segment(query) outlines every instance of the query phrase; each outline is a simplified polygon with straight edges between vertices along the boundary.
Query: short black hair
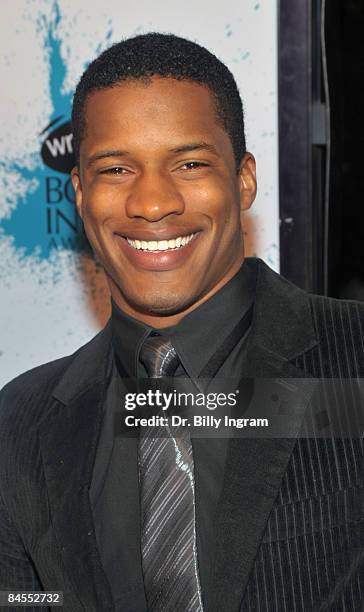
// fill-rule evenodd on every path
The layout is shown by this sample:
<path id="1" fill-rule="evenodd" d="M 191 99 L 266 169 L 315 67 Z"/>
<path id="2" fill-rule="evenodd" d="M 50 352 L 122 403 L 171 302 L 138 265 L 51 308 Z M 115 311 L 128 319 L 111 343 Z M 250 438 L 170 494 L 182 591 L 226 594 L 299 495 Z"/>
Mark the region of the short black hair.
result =
<path id="1" fill-rule="evenodd" d="M 156 76 L 193 81 L 209 88 L 215 99 L 217 117 L 230 138 L 232 145 L 237 169 L 246 151 L 243 106 L 235 80 L 228 68 L 214 55 L 205 48 L 189 40 L 174 35 L 153 32 L 127 39 L 115 44 L 105 51 L 89 65 L 79 81 L 74 96 L 72 113 L 73 143 L 76 158 L 79 162 L 79 151 L 85 128 L 85 104 L 88 96 L 94 91 L 111 87 L 122 81 L 131 80 L 147 80 L 151 77 Z"/>

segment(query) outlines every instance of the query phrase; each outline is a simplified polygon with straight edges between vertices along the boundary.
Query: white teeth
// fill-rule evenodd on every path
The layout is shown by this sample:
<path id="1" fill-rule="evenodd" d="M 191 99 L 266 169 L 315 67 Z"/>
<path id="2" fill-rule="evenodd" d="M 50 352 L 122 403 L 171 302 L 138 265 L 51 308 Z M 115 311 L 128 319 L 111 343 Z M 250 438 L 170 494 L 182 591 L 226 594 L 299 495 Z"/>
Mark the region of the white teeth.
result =
<path id="1" fill-rule="evenodd" d="M 195 235 L 194 233 L 187 236 L 180 236 L 175 239 L 157 241 L 133 240 L 127 237 L 127 242 L 134 248 L 138 250 L 159 251 L 163 251 L 173 249 L 173 250 L 184 246 L 190 242 Z"/>

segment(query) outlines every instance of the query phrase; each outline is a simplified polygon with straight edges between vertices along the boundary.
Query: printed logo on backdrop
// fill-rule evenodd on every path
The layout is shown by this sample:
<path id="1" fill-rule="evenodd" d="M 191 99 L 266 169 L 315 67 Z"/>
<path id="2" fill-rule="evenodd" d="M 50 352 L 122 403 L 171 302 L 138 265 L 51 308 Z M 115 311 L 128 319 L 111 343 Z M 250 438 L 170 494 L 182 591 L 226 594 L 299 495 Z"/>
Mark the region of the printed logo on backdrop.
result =
<path id="1" fill-rule="evenodd" d="M 12 237 L 15 247 L 25 255 L 36 255 L 45 260 L 56 250 L 90 251 L 81 220 L 77 213 L 73 188 L 70 177 L 70 172 L 74 165 L 73 138 L 70 119 L 73 92 L 63 93 L 63 86 L 67 69 L 61 54 L 61 44 L 58 32 L 61 19 L 58 2 L 54 2 L 52 19 L 47 22 L 44 17 L 39 21 L 37 30 L 42 38 L 48 57 L 49 79 L 49 94 L 53 112 L 39 136 L 39 150 L 37 154 L 35 168 L 30 170 L 14 162 L 9 170 L 15 170 L 27 184 L 26 194 L 17 200 L 17 205 L 12 211 L 9 217 L 0 221 L 0 230 L 3 235 Z M 111 28 L 95 53 L 102 50 L 111 37 Z"/>
<path id="2" fill-rule="evenodd" d="M 77 213 L 73 189 L 69 173 L 75 164 L 73 149 L 73 138 L 70 121 L 63 122 L 65 117 L 61 115 L 55 119 L 46 127 L 42 133 L 45 137 L 44 141 L 41 147 L 40 154 L 46 168 L 46 172 L 44 176 L 45 212 L 44 227 L 46 231 L 48 252 L 53 248 L 64 248 L 80 250 L 85 246 L 85 238 L 81 221 Z"/>

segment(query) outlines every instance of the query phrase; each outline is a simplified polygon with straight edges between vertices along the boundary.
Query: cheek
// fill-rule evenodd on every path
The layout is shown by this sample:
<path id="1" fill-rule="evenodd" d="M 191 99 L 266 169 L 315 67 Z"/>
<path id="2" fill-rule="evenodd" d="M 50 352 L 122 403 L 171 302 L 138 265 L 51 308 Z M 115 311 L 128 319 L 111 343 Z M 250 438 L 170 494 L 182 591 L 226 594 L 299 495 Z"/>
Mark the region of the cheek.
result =
<path id="1" fill-rule="evenodd" d="M 100 262 L 107 260 L 107 251 L 111 249 L 108 246 L 108 234 L 107 230 L 108 216 L 108 212 L 104 206 L 100 206 L 100 200 L 92 195 L 87 198 L 84 208 L 83 220 L 85 232 L 95 254 Z"/>
<path id="2" fill-rule="evenodd" d="M 239 195 L 232 185 L 228 190 L 225 183 L 224 188 L 214 190 L 214 196 L 209 199 L 210 204 L 209 211 L 211 227 L 211 237 L 208 251 L 212 268 L 213 261 L 216 266 L 223 268 L 236 257 L 240 252 L 240 247 L 242 236 L 242 232 L 240 214 Z"/>
<path id="3" fill-rule="evenodd" d="M 116 190 L 105 189 L 105 187 L 100 186 L 87 190 L 84 196 L 84 217 L 85 227 L 87 227 L 96 234 L 102 233 L 111 221 L 122 214 L 122 208 L 120 202 L 120 198 Z"/>
<path id="4" fill-rule="evenodd" d="M 206 191 L 201 199 L 204 203 L 204 209 L 205 213 L 210 219 L 214 235 L 222 240 L 226 237 L 232 236 L 239 231 L 240 221 L 240 216 L 239 203 L 237 195 L 232 189 L 227 190 L 225 184 L 224 187 L 218 186 L 213 190 Z"/>

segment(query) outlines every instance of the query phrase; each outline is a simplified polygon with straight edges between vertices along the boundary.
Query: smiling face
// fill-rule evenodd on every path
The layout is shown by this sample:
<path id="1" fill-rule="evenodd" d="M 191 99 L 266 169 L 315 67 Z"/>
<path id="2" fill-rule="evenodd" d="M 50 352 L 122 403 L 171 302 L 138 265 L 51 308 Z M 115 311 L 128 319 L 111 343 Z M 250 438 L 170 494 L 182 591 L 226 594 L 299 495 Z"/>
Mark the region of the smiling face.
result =
<path id="1" fill-rule="evenodd" d="M 155 327 L 171 326 L 224 285 L 239 270 L 244 258 L 241 212 L 252 204 L 256 190 L 254 157 L 246 153 L 237 174 L 231 140 L 217 119 L 213 96 L 205 86 L 189 81 L 179 81 L 169 78 L 154 77 L 147 83 L 140 81 L 125 81 L 114 87 L 93 92 L 86 102 L 86 128 L 80 151 L 80 166 L 71 172 L 78 210 L 84 222 L 86 233 L 97 257 L 104 267 L 113 299 L 128 314 Z"/>

